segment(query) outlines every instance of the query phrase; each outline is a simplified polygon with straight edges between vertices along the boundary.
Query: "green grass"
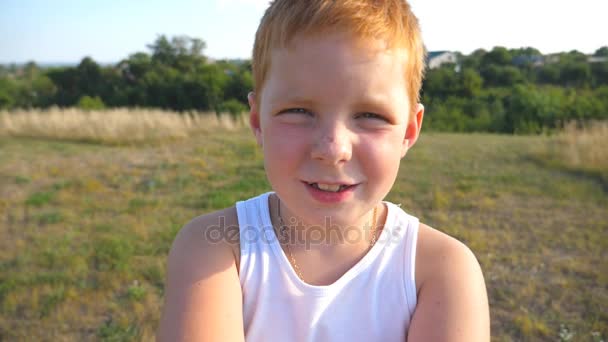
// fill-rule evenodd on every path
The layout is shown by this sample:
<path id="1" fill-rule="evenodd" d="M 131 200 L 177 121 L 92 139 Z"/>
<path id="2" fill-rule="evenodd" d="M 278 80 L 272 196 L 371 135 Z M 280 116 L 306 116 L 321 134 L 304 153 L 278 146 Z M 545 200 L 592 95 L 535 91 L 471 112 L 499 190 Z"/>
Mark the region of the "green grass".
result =
<path id="1" fill-rule="evenodd" d="M 220 131 L 182 140 L 138 146 L 110 146 L 19 138 L 0 138 L 0 273 L 0 340 L 91 340 L 124 341 L 153 339 L 162 306 L 166 256 L 173 238 L 181 226 L 197 215 L 230 205 L 270 189 L 264 174 L 262 156 L 247 128 Z M 552 141 L 546 137 L 440 134 L 426 133 L 403 161 L 395 186 L 387 199 L 397 203 L 421 220 L 464 241 L 475 252 L 484 270 L 491 307 L 493 340 L 597 341 L 608 338 L 608 271 L 606 267 L 608 244 L 607 191 L 598 177 L 552 162 L 542 162 L 535 151 Z"/>

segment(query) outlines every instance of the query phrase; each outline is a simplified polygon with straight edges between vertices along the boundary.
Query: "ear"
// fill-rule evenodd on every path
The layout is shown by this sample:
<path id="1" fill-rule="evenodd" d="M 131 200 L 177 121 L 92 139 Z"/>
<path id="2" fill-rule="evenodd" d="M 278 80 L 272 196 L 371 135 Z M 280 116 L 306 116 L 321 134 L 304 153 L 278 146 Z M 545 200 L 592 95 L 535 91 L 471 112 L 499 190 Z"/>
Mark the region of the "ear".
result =
<path id="1" fill-rule="evenodd" d="M 401 159 L 405 156 L 407 152 L 416 142 L 419 137 L 424 115 L 424 107 L 420 102 L 412 113 L 414 117 L 410 119 L 407 125 L 406 131 L 402 146 L 401 155 Z"/>
<path id="2" fill-rule="evenodd" d="M 248 102 L 250 107 L 249 116 L 249 121 L 250 127 L 256 138 L 256 140 L 259 146 L 263 146 L 263 142 L 261 128 L 260 118 L 258 106 L 256 102 L 256 97 L 254 92 L 249 92 L 248 97 Z"/>

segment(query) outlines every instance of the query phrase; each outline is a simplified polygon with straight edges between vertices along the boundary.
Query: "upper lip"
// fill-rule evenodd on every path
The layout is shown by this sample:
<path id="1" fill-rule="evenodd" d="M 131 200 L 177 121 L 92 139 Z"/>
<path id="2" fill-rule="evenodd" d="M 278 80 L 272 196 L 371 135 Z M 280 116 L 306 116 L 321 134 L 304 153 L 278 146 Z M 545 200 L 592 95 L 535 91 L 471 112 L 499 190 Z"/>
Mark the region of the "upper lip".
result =
<path id="1" fill-rule="evenodd" d="M 309 184 L 313 184 L 314 183 L 328 185 L 332 186 L 335 185 L 339 185 L 341 186 L 346 185 L 348 186 L 357 184 L 356 182 L 342 181 L 303 181 Z"/>

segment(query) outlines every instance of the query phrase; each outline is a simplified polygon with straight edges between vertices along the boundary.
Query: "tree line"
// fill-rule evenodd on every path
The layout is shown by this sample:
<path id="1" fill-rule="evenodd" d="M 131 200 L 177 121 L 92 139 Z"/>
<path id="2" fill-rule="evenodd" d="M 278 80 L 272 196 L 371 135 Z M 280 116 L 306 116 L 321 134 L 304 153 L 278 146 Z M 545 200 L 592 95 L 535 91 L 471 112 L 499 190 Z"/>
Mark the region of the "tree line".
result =
<path id="1" fill-rule="evenodd" d="M 547 130 L 558 129 L 568 122 L 573 121 L 583 123 L 590 120 L 608 120 L 608 47 L 601 47 L 591 56 L 575 51 L 544 56 L 535 48 L 510 49 L 495 47 L 491 51 L 477 50 L 466 56 L 459 56 L 457 65 L 449 63 L 428 71 L 424 80 L 422 100 L 428 112 L 425 118 L 427 126 L 443 131 L 472 132 L 477 131 L 507 133 L 540 133 Z"/>
<path id="2" fill-rule="evenodd" d="M 465 132 L 536 133 L 561 127 L 566 122 L 608 119 L 608 47 L 601 47 L 591 57 L 577 51 L 546 55 L 533 48 L 511 49 L 496 47 L 489 51 L 479 49 L 468 55 L 457 54 L 457 63 L 448 63 L 426 71 L 421 98 L 427 109 L 425 126 L 433 130 Z M 203 53 L 206 46 L 203 40 L 185 36 L 167 37 L 161 34 L 148 48 L 149 52 L 136 52 L 116 64 L 103 66 L 86 56 L 77 66 L 61 67 L 41 67 L 32 62 L 19 66 L 0 66 L 0 109 L 63 107 L 75 106 L 86 109 L 99 109 L 109 107 L 151 107 L 183 111 L 229 112 L 235 114 L 246 110 L 246 97 L 253 85 L 250 61 L 211 61 Z"/>
<path id="3" fill-rule="evenodd" d="M 205 42 L 199 39 L 182 36 L 168 38 L 162 34 L 152 44 L 148 45 L 149 52 L 136 52 L 114 65 L 102 66 L 89 57 L 85 57 L 77 66 L 42 68 L 31 62 L 19 68 L 3 66 L 0 70 L 0 107 L 5 109 L 35 107 L 45 108 L 51 106 L 69 107 L 76 106 L 87 109 L 99 109 L 107 107 L 152 107 L 179 111 L 194 110 L 238 113 L 246 109 L 244 101 L 252 86 L 251 65 L 246 61 L 241 62 L 227 61 L 210 62 L 204 54 Z"/>

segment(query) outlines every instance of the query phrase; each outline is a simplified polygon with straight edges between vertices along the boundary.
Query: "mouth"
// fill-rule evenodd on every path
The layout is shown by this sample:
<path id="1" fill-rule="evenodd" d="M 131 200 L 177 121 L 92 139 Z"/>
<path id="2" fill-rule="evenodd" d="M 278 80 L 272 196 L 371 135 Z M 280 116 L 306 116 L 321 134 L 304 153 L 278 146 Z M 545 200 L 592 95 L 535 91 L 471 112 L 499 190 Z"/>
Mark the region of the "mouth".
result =
<path id="1" fill-rule="evenodd" d="M 326 183 L 308 182 L 304 182 L 304 183 L 313 188 L 321 191 L 337 193 L 345 191 L 352 188 L 356 186 L 358 184 L 330 184 Z"/>

